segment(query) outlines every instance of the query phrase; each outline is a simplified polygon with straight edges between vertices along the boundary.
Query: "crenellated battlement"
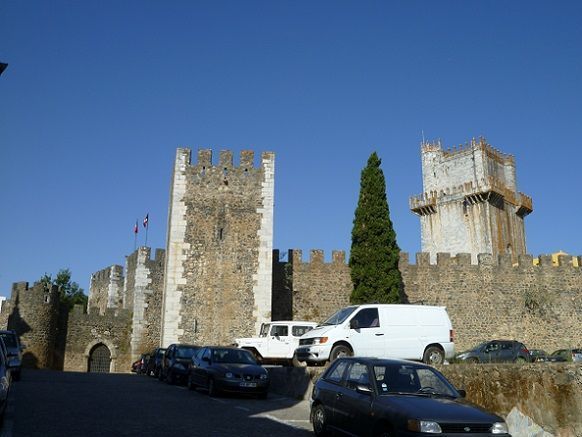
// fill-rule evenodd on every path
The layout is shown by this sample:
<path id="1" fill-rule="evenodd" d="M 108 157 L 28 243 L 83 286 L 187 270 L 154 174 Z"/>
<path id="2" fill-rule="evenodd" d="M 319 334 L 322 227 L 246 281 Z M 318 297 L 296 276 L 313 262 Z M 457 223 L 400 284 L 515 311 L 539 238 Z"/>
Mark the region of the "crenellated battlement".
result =
<path id="1" fill-rule="evenodd" d="M 90 307 L 88 314 L 85 310 L 83 305 L 75 305 L 69 314 L 69 323 L 78 323 L 83 321 L 90 322 L 96 322 L 98 323 L 107 321 L 121 323 L 128 323 L 131 321 L 132 311 L 128 309 L 116 308 L 107 308 L 104 314 L 99 314 L 99 307 Z"/>
<path id="2" fill-rule="evenodd" d="M 486 153 L 489 158 L 506 165 L 515 165 L 515 158 L 513 155 L 504 153 L 490 145 L 484 137 L 479 137 L 478 139 L 472 138 L 469 142 L 448 148 L 443 148 L 441 140 L 433 141 L 435 142 L 425 141 L 421 142 L 421 153 L 439 153 L 446 159 L 453 159 L 460 155 L 470 153 L 476 150 L 480 150 Z"/>
<path id="3" fill-rule="evenodd" d="M 483 267 L 503 267 L 516 268 L 539 269 L 563 267 L 567 268 L 582 269 L 582 256 L 561 255 L 554 257 L 551 255 L 541 255 L 537 257 L 530 255 L 518 255 L 517 262 L 512 262 L 512 258 L 510 254 L 505 254 L 494 256 L 491 254 L 478 254 L 476 264 L 471 264 L 471 254 L 465 253 L 459 253 L 455 255 L 448 253 L 437 253 L 436 262 L 430 263 L 430 254 L 426 252 L 422 252 L 416 253 L 415 264 L 410 263 L 409 253 L 404 252 L 400 253 L 399 267 L 401 271 L 410 267 L 436 267 L 465 266 L 469 268 L 477 269 Z"/>
<path id="4" fill-rule="evenodd" d="M 112 265 L 96 272 L 91 275 L 91 280 L 100 281 L 107 280 L 112 277 L 112 273 L 123 274 L 123 267 L 119 265 Z"/>
<path id="5" fill-rule="evenodd" d="M 228 170 L 250 171 L 257 168 L 255 165 L 255 152 L 251 150 L 244 150 L 239 153 L 238 165 L 235 165 L 233 158 L 233 152 L 229 150 L 219 150 L 217 163 L 214 158 L 212 149 L 198 149 L 196 157 L 196 161 L 192 162 L 192 154 L 191 149 L 185 148 L 179 148 L 177 152 L 177 156 L 182 158 L 182 161 L 186 164 L 197 169 L 197 171 L 208 171 L 217 170 L 221 172 Z M 261 153 L 260 162 L 258 168 L 263 168 L 266 162 L 274 159 L 274 153 L 266 151 Z"/>
<path id="6" fill-rule="evenodd" d="M 334 265 L 347 265 L 345 251 L 341 250 L 332 250 L 332 258 L 331 262 L 325 262 L 325 252 L 320 249 L 313 249 L 309 250 L 309 257 L 308 261 L 303 261 L 303 251 L 300 249 L 289 249 L 287 252 L 287 262 L 291 262 L 294 264 L 312 264 L 319 265 L 323 264 Z M 280 256 L 280 250 L 274 248 L 273 253 L 273 260 L 279 260 Z"/>

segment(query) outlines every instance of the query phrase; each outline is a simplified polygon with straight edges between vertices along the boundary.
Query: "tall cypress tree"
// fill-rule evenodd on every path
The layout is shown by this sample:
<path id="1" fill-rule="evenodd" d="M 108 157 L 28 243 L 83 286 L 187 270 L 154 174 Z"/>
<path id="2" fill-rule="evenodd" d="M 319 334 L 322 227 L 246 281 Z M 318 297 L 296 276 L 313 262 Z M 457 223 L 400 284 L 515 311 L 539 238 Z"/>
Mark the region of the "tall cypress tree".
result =
<path id="1" fill-rule="evenodd" d="M 390 219 L 386 191 L 385 178 L 380 167 L 381 161 L 375 151 L 370 155 L 367 165 L 362 171 L 360 193 L 352 230 L 352 241 L 349 264 L 351 269 L 351 276 L 354 287 L 351 297 L 351 303 L 368 303 L 372 302 L 387 303 L 396 303 L 400 301 L 400 292 L 402 285 L 402 278 L 398 269 L 399 249 L 396 240 L 396 235 Z"/>

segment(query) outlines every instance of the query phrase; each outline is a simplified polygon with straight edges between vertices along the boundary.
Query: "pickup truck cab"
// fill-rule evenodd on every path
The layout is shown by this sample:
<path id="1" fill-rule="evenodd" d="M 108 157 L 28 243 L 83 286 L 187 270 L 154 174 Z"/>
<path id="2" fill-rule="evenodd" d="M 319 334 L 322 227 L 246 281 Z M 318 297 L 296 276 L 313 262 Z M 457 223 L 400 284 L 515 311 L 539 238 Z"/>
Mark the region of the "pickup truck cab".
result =
<path id="1" fill-rule="evenodd" d="M 248 338 L 241 338 L 235 339 L 235 346 L 241 348 L 248 350 L 254 354 L 257 359 L 266 364 L 283 364 L 287 365 L 300 363 L 294 361 L 294 354 L 295 350 L 299 345 L 299 338 L 306 333 L 315 327 L 318 323 L 303 321 L 275 321 L 267 323 L 262 323 L 258 337 Z"/>

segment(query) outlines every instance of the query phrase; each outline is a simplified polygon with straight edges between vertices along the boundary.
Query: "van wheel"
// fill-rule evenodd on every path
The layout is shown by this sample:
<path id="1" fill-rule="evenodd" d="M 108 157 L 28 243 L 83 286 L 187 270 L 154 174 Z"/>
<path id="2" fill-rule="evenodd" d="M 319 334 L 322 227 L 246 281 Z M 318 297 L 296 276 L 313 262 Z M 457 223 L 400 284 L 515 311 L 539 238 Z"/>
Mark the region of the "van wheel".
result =
<path id="1" fill-rule="evenodd" d="M 334 361 L 336 359 L 342 357 L 348 357 L 353 355 L 353 353 L 351 349 L 347 346 L 343 345 L 340 344 L 333 347 L 333 348 L 330 355 L 330 361 Z"/>
<path id="2" fill-rule="evenodd" d="M 426 349 L 423 358 L 423 362 L 427 364 L 434 365 L 438 365 L 443 364 L 444 360 L 444 355 L 443 351 L 439 348 L 435 346 L 431 346 Z"/>

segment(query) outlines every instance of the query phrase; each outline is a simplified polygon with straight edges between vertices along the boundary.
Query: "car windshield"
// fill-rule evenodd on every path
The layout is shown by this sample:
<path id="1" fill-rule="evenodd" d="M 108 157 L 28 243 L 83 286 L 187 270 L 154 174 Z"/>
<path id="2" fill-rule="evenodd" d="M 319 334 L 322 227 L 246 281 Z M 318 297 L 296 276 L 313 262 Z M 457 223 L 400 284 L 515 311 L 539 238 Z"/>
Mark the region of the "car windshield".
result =
<path id="1" fill-rule="evenodd" d="M 252 364 L 258 364 L 254 358 L 251 353 L 245 350 L 241 349 L 213 349 L 212 352 L 212 361 L 218 363 L 229 363 Z"/>
<path id="2" fill-rule="evenodd" d="M 179 358 L 190 358 L 194 355 L 198 348 L 196 347 L 178 347 L 176 350 L 176 356 Z"/>
<path id="3" fill-rule="evenodd" d="M 347 307 L 340 310 L 335 313 L 330 317 L 326 320 L 320 324 L 320 326 L 327 325 L 337 325 L 342 323 L 356 310 L 357 306 L 350 306 L 352 307 Z"/>
<path id="4" fill-rule="evenodd" d="M 267 336 L 269 332 L 270 324 L 262 324 L 261 326 L 261 330 L 259 336 L 261 337 L 265 337 Z"/>
<path id="5" fill-rule="evenodd" d="M 374 379 L 380 395 L 409 394 L 424 396 L 435 396 L 458 397 L 459 395 L 452 385 L 439 373 L 435 370 L 429 367 L 423 367 L 407 364 L 391 364 L 374 366 Z"/>
<path id="6" fill-rule="evenodd" d="M 0 334 L 7 348 L 16 348 L 17 346 L 16 339 L 14 335 L 15 334 L 7 333 Z"/>

